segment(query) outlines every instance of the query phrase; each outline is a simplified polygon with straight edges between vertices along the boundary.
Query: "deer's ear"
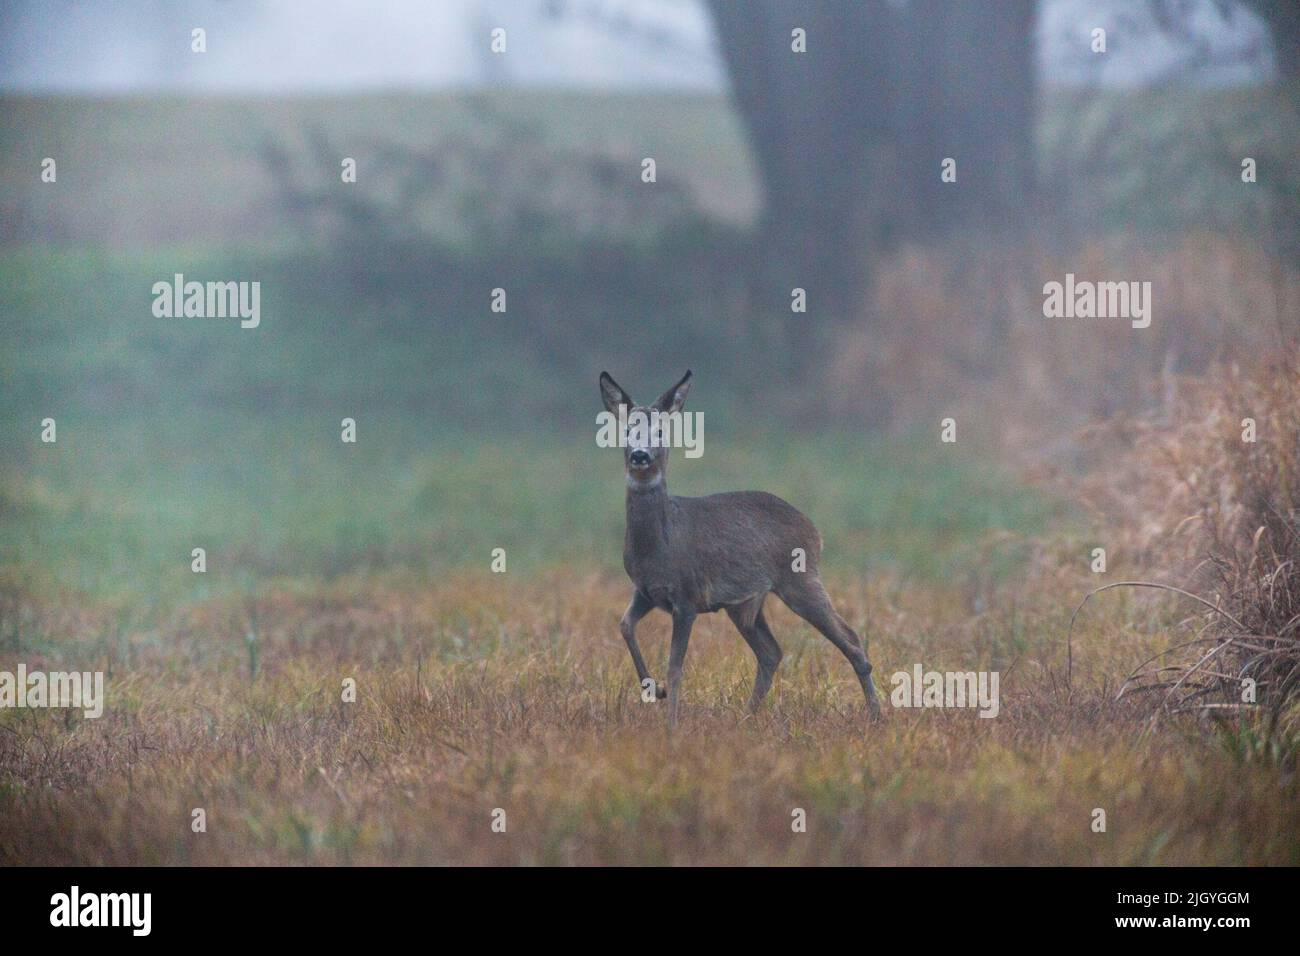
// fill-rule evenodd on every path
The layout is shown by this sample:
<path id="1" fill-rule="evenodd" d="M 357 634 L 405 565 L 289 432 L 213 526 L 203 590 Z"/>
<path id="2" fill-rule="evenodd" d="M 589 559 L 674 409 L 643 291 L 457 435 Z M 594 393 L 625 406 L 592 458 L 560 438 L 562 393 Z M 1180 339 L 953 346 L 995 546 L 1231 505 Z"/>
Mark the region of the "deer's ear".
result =
<path id="1" fill-rule="evenodd" d="M 602 372 L 599 381 L 602 400 L 607 411 L 617 415 L 619 406 L 626 405 L 629 411 L 634 407 L 634 403 L 630 396 L 617 384 L 607 372 Z"/>
<path id="2" fill-rule="evenodd" d="M 668 413 L 680 411 L 683 406 L 689 391 L 692 375 L 688 369 L 682 379 L 658 399 L 654 407 L 660 411 Z"/>

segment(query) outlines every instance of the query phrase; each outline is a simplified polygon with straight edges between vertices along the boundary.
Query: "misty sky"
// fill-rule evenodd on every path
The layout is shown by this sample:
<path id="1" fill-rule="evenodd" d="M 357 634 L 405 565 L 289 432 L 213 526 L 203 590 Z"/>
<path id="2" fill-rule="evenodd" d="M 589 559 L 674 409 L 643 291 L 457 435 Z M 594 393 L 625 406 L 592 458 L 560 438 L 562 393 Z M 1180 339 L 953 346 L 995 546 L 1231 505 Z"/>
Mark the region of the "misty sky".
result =
<path id="1" fill-rule="evenodd" d="M 127 0 L 113 3 L 82 0 L 5 0 L 0 9 L 0 89 L 81 92 L 285 92 L 388 88 L 429 89 L 492 85 L 721 90 L 726 84 L 709 18 L 701 0 Z M 1213 84 L 1258 82 L 1271 74 L 1272 52 L 1263 23 L 1242 7 L 1224 14 L 1212 0 L 1184 0 L 1186 29 L 1181 37 L 1159 33 L 1137 0 L 1044 0 L 1040 18 L 1039 63 L 1046 82 L 1073 85 L 1132 85 L 1178 78 Z M 1088 49 L 1090 30 L 1097 25 L 1108 29 L 1108 54 L 1096 57 Z M 508 56 L 488 52 L 489 33 L 496 25 L 507 29 Z M 207 31 L 208 53 L 190 52 L 190 30 L 198 25 Z"/>

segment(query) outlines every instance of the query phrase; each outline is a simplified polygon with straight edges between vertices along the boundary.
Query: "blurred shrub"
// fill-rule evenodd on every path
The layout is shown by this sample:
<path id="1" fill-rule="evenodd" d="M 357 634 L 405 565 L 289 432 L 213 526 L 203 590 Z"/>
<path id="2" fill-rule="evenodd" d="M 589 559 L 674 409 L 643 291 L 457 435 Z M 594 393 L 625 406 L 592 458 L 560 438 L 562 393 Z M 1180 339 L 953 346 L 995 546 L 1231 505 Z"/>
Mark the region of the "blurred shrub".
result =
<path id="1" fill-rule="evenodd" d="M 1074 448 L 1073 431 L 1083 424 L 1170 406 L 1177 375 L 1204 372 L 1217 359 L 1257 355 L 1300 338 L 1300 274 L 1241 238 L 1192 234 L 1157 247 L 1130 237 L 1096 241 L 1071 249 L 963 244 L 908 249 L 880 263 L 860 319 L 842 331 L 827 373 L 829 402 L 837 415 L 869 415 L 897 428 L 958 410 L 1004 445 L 1044 452 Z M 1061 280 L 1073 272 L 1077 281 L 1151 281 L 1151 327 L 1136 330 L 1123 318 L 1048 318 L 1043 315 L 1043 284 Z"/>
<path id="2" fill-rule="evenodd" d="M 1040 182 L 1057 233 L 1075 239 L 1120 230 L 1148 233 L 1187 231 L 1244 232 L 1258 237 L 1274 253 L 1293 262 L 1300 261 L 1300 167 L 1293 161 L 1300 152 L 1300 85 L 1247 87 L 1213 91 L 1160 88 L 1133 91 L 1051 90 L 1045 96 L 1038 129 Z M 1248 156 L 1257 162 L 1257 182 L 1243 183 L 1241 162 Z"/>
<path id="3" fill-rule="evenodd" d="M 339 158 L 348 152 L 333 143 L 320 123 L 306 127 L 306 149 L 291 149 L 266 139 L 261 146 L 262 164 L 272 180 L 277 201 L 303 234 L 317 237 L 357 268 L 388 274 L 411 253 L 437 251 L 484 259 L 547 257 L 566 250 L 600 246 L 633 249 L 650 245 L 694 222 L 699 214 L 689 188 L 661 170 L 654 185 L 642 183 L 639 167 L 587 149 L 557 147 L 540 121 L 506 113 L 488 96 L 469 97 L 467 127 L 432 148 L 393 142 L 374 144 L 367 151 L 372 157 L 356 183 L 341 189 Z"/>

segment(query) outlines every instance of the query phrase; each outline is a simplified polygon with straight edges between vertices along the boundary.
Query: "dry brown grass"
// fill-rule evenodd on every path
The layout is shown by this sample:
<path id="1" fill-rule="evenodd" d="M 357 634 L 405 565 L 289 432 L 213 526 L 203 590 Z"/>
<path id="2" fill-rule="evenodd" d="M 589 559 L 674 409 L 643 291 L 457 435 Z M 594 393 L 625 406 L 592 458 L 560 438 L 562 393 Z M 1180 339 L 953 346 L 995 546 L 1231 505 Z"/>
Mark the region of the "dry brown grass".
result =
<path id="1" fill-rule="evenodd" d="M 754 667 L 748 651 L 720 615 L 700 621 L 688 661 L 683 726 L 670 738 L 661 705 L 641 703 L 616 623 L 626 595 L 623 581 L 557 574 L 547 580 L 488 574 L 438 581 L 361 578 L 331 586 L 273 585 L 256 604 L 258 673 L 251 679 L 245 603 L 213 602 L 192 606 L 148 628 L 105 638 L 110 619 L 8 591 L 32 641 L 56 628 L 71 640 L 58 655 L 105 662 L 111 706 L 97 722 L 55 711 L 0 711 L 0 863 L 469 863 L 1226 864 L 1299 862 L 1300 805 L 1295 777 L 1266 762 L 1247 762 L 1212 740 L 1170 728 L 1142 737 L 1136 712 L 1114 702 L 1114 678 L 1164 639 L 1127 628 L 1119 604 L 1085 622 L 1078 637 L 1073 691 L 1062 681 L 1065 594 L 1022 599 L 1009 588 L 992 612 L 975 614 L 952 588 L 831 582 L 845 616 L 866 628 L 883 691 L 895 670 L 992 668 L 1004 672 L 1000 717 L 929 710 L 894 710 L 880 726 L 869 726 L 851 669 L 827 643 L 782 608 L 771 616 L 787 654 L 765 712 L 749 718 L 743 709 Z M 654 615 L 644 623 L 644 647 L 661 673 L 668 628 Z M 55 668 L 58 659 L 27 649 L 27 666 Z M 341 681 L 358 680 L 358 703 L 340 702 Z M 190 810 L 207 810 L 207 833 L 190 832 Z M 808 833 L 791 832 L 792 809 L 807 810 Z M 1089 829 L 1094 807 L 1107 810 L 1107 833 Z M 489 829 L 497 806 L 507 811 L 506 834 Z"/>
<path id="2" fill-rule="evenodd" d="M 1128 690 L 1152 695 L 1167 710 L 1233 718 L 1235 728 L 1255 730 L 1256 710 L 1268 715 L 1262 739 L 1294 760 L 1300 726 L 1300 435 L 1300 354 L 1292 346 L 1269 354 L 1249 366 L 1232 365 L 1215 370 L 1202 380 L 1182 381 L 1168 421 L 1127 422 L 1124 428 L 1131 451 L 1112 460 L 1105 474 L 1085 483 L 1086 498 L 1113 522 L 1116 543 L 1148 565 L 1164 570 L 1164 582 L 1181 585 L 1199 597 L 1185 626 L 1187 638 L 1138 669 Z M 1243 701 L 1243 679 L 1257 682 L 1256 699 Z M 1255 441 L 1245 441 L 1247 418 L 1254 422 Z"/>
<path id="3" fill-rule="evenodd" d="M 1050 249 L 991 247 L 964 254 L 952 249 L 905 252 L 883 267 L 865 313 L 870 322 L 846 335 L 832 378 L 843 395 L 863 395 L 865 381 L 892 395 L 908 417 L 961 411 L 967 433 L 1004 447 L 1036 476 L 1050 475 L 1095 518 L 1086 539 L 1076 532 L 1037 542 L 1032 585 L 1056 594 L 1068 581 L 1084 587 L 1073 561 L 1093 546 L 1105 546 L 1110 573 L 1091 585 L 1129 578 L 1188 590 L 1125 596 L 1134 626 L 1153 630 L 1176 623 L 1170 641 L 1132 672 L 1123 690 L 1171 710 L 1219 717 L 1239 749 L 1291 764 L 1300 748 L 1300 419 L 1300 274 L 1238 237 L 1192 235 L 1161 249 L 1099 241 L 1064 256 Z M 1134 330 L 1123 320 L 1043 318 L 1041 283 L 1068 273 L 1083 279 L 1132 279 L 1153 282 L 1154 318 L 1150 329 Z M 1245 677 L 1257 682 L 1257 701 L 1241 700 Z M 1259 440 L 1242 441 L 1246 417 L 1254 420 Z M 1117 601 L 1113 590 L 1098 600 Z"/>

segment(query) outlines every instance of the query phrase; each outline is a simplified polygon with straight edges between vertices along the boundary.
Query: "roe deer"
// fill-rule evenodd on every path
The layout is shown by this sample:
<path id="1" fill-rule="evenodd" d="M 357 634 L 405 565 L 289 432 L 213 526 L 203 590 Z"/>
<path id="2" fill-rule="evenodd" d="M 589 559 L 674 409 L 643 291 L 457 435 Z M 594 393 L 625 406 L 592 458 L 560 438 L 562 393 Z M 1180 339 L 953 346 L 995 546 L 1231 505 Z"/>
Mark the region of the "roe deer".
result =
<path id="1" fill-rule="evenodd" d="M 880 704 L 863 643 L 833 607 L 817 572 L 823 539 L 811 521 L 783 499 L 761 491 L 732 492 L 693 498 L 668 495 L 666 485 L 668 450 L 659 435 L 644 427 L 630 430 L 624 451 L 626 486 L 626 528 L 623 565 L 634 585 L 633 597 L 619 625 L 643 687 L 655 686 L 658 699 L 666 695 L 651 679 L 635 637 L 636 624 L 654 607 L 670 613 L 673 623 L 667 679 L 668 723 L 671 729 L 678 720 L 683 664 L 696 615 L 725 610 L 757 658 L 757 671 L 749 707 L 756 711 L 767 692 L 783 655 L 762 613 L 766 594 L 774 591 L 788 607 L 818 630 L 848 658 L 861 685 L 873 718 L 880 716 Z M 640 406 L 605 372 L 599 376 L 603 406 L 617 417 L 621 405 L 628 421 L 638 412 L 654 422 L 652 414 L 681 412 L 693 377 L 690 371 L 650 407 Z M 804 550 L 805 570 L 793 570 L 795 548 Z"/>

